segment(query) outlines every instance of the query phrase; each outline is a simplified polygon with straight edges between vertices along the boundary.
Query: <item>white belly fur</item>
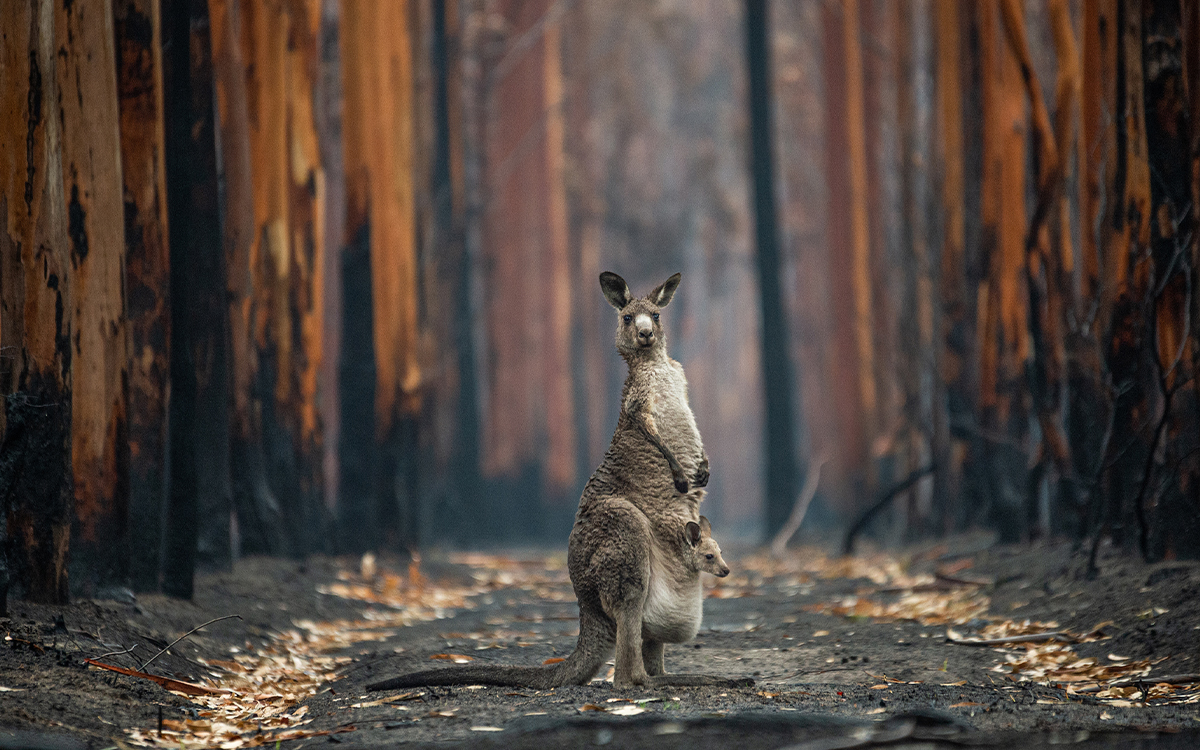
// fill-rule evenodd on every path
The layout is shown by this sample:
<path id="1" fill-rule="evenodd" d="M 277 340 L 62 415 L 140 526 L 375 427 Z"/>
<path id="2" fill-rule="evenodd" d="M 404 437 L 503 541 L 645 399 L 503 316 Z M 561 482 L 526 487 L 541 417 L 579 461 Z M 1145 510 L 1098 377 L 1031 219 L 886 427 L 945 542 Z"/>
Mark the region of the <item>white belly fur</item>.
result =
<path id="1" fill-rule="evenodd" d="M 702 595 L 698 574 L 694 586 L 689 582 L 681 586 L 673 582 L 659 571 L 653 570 L 656 566 L 652 564 L 649 589 L 643 611 L 643 633 L 647 638 L 666 643 L 680 643 L 692 640 L 698 631 L 702 620 Z"/>

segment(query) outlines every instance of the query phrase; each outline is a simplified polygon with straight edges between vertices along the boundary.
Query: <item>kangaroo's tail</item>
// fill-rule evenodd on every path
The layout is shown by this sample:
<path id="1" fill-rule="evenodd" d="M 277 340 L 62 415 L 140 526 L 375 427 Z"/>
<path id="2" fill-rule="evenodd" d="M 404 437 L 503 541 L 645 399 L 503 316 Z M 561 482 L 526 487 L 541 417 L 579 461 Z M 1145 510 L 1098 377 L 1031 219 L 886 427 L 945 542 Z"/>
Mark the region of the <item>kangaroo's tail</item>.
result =
<path id="1" fill-rule="evenodd" d="M 585 685 L 593 678 L 612 651 L 615 635 L 610 623 L 595 617 L 581 617 L 581 632 L 575 649 L 564 661 L 548 666 L 516 666 L 478 665 L 425 670 L 395 677 L 367 685 L 366 690 L 373 691 L 429 686 L 464 685 L 474 684 L 545 689 L 567 685 Z"/>

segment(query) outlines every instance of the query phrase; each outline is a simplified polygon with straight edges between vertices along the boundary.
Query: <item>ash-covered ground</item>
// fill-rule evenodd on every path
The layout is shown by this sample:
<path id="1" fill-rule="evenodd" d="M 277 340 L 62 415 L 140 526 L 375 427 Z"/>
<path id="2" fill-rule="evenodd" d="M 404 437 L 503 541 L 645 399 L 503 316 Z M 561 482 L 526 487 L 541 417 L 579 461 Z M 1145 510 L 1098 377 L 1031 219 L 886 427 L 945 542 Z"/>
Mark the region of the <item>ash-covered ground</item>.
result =
<path id="1" fill-rule="evenodd" d="M 1200 565 L 1186 561 L 1146 565 L 1120 551 L 1104 551 L 1096 580 L 1085 577 L 1086 558 L 1066 544 L 995 547 L 983 537 L 963 537 L 897 554 L 838 559 L 811 549 L 793 551 L 781 562 L 755 550 L 725 550 L 733 575 L 708 581 L 704 628 L 693 643 L 667 647 L 667 671 L 755 678 L 755 687 L 740 689 L 676 688 L 615 690 L 602 673 L 591 686 L 541 690 L 474 686 L 366 693 L 364 685 L 387 676 L 457 662 L 536 665 L 568 654 L 574 646 L 578 615 L 559 550 L 427 555 L 420 567 L 355 559 L 243 560 L 233 572 L 201 576 L 194 603 L 151 596 L 52 607 L 11 602 L 11 618 L 0 621 L 0 747 L 107 747 L 144 743 L 166 747 L 339 746 L 714 748 L 952 747 L 964 744 L 1005 747 L 1076 743 L 1082 747 L 1200 747 L 1200 696 L 1186 680 L 1160 686 L 1155 678 L 1200 673 Z M 150 681 L 84 664 L 85 659 L 197 684 L 206 694 L 182 697 Z M 947 632 L 961 639 L 1061 634 L 1036 643 L 969 645 L 949 642 Z M 143 667 L 162 648 L 201 622 L 236 613 L 189 636 Z"/>

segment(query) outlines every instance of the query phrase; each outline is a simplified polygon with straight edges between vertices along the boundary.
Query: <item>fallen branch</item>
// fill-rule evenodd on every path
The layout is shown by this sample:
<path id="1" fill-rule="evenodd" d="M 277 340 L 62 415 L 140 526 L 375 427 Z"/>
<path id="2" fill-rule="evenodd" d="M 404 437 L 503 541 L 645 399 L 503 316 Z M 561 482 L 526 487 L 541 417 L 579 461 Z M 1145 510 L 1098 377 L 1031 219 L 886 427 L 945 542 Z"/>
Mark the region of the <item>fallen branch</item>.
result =
<path id="1" fill-rule="evenodd" d="M 811 465 L 803 487 L 797 498 L 796 502 L 786 523 L 773 538 L 771 545 L 771 554 L 778 559 L 784 555 L 787 544 L 791 538 L 798 530 L 801 525 L 814 496 L 818 485 L 822 466 L 827 460 L 827 456 L 823 452 Z"/>
<path id="2" fill-rule="evenodd" d="M 917 483 L 923 477 L 936 471 L 936 464 L 930 464 L 912 472 L 903 480 L 884 493 L 876 503 L 859 517 L 846 534 L 843 544 L 843 555 L 849 555 L 853 554 L 854 539 L 866 526 L 874 516 L 884 508 L 898 495 Z"/>
<path id="3" fill-rule="evenodd" d="M 1018 643 L 1034 643 L 1050 641 L 1057 641 L 1070 643 L 1075 642 L 1076 638 L 1068 632 L 1060 631 L 986 639 L 964 638 L 952 631 L 947 631 L 946 638 L 948 642 L 959 645 L 976 646 L 985 646 L 1006 645 Z"/>
<path id="4" fill-rule="evenodd" d="M 100 659 L 118 655 L 127 655 L 132 654 L 133 650 L 139 647 L 140 644 L 134 644 L 126 649 L 107 652 L 91 658 Z"/>
<path id="5" fill-rule="evenodd" d="M 211 624 L 219 621 L 233 618 L 242 619 L 240 615 L 234 614 L 215 618 L 193 628 L 169 644 L 141 665 L 138 671 L 144 671 L 149 664 L 182 640 L 199 630 Z"/>
<path id="6" fill-rule="evenodd" d="M 171 691 L 191 695 L 226 695 L 233 694 L 233 691 L 219 688 L 212 688 L 196 684 L 108 664 L 92 659 L 84 659 L 85 663 L 104 669 L 134 677 L 150 680 Z"/>

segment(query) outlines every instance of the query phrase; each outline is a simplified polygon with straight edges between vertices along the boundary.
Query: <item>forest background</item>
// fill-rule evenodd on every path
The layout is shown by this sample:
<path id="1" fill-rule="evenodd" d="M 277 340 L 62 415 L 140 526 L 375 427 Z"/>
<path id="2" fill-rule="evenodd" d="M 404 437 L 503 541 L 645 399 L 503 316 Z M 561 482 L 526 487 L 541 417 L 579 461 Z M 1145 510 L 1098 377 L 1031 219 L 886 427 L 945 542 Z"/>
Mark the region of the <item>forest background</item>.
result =
<path id="1" fill-rule="evenodd" d="M 679 270 L 684 283 L 664 317 L 713 466 L 705 512 L 724 538 L 762 539 L 778 530 L 812 481 L 811 527 L 843 526 L 888 497 L 874 531 L 890 542 L 986 525 L 1005 542 L 1059 534 L 1092 546 L 1109 539 L 1152 560 L 1200 554 L 1200 235 L 1195 230 L 1200 171 L 1200 4 L 1191 0 L 868 0 L 589 2 L 558 0 L 22 0 L 0 13 L 0 357 L 0 521 L 13 592 L 47 602 L 122 586 L 189 596 L 196 566 L 227 567 L 238 555 L 417 550 L 433 545 L 562 544 L 582 485 L 605 451 L 617 415 L 624 368 L 611 343 L 614 320 L 598 290 L 599 271 L 615 270 L 639 293 Z"/>

